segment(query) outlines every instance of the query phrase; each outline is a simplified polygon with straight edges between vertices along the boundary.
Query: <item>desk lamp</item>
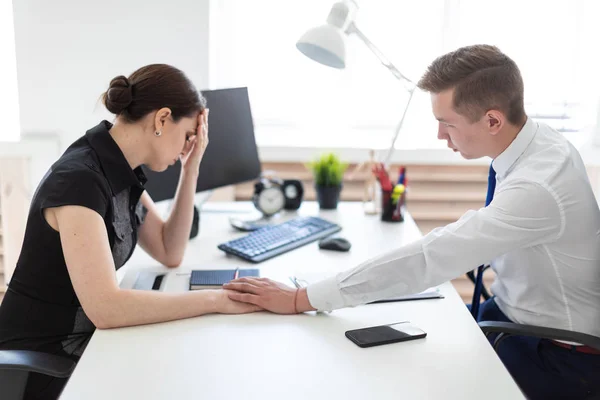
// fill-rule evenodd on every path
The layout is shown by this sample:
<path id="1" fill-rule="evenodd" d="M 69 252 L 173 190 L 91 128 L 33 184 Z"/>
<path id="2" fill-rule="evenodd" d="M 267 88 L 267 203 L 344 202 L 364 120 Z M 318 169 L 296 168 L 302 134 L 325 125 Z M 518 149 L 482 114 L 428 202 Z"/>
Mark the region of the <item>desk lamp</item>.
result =
<path id="1" fill-rule="evenodd" d="M 383 54 L 358 28 L 354 22 L 354 18 L 358 7 L 354 0 L 335 2 L 330 11 L 325 24 L 308 30 L 297 42 L 296 47 L 305 55 L 313 60 L 330 67 L 341 69 L 346 67 L 346 40 L 349 35 L 354 34 L 358 36 L 388 70 L 400 81 L 409 93 L 409 97 L 401 118 L 395 129 L 392 141 L 384 160 L 384 165 L 387 167 L 394 149 L 395 143 L 404 122 L 406 114 L 413 96 L 416 86 L 413 82 L 401 73 Z"/>

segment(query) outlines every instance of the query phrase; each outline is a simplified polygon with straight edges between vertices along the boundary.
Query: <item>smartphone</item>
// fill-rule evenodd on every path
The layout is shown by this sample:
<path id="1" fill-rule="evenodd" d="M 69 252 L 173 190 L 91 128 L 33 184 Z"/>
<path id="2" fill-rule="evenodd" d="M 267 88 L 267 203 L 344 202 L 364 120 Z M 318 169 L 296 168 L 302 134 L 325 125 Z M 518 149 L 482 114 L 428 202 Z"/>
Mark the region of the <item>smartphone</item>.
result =
<path id="1" fill-rule="evenodd" d="M 360 347 L 370 347 L 387 344 L 423 338 L 428 334 L 408 321 L 386 325 L 370 327 L 346 331 L 345 336 Z"/>

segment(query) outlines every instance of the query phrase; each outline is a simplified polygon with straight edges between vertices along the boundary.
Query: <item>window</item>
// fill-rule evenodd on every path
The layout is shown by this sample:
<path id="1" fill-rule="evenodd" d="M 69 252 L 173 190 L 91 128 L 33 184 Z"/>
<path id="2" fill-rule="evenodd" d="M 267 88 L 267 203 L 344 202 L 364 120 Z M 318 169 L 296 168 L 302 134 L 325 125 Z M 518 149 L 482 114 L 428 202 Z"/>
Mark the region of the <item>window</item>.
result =
<path id="1" fill-rule="evenodd" d="M 12 0 L 0 0 L 0 54 L 2 54 L 3 66 L 0 76 L 0 88 L 2 88 L 2 96 L 0 96 L 0 106 L 3 111 L 6 125 L 0 130 L 0 141 L 15 141 L 19 140 L 20 134 L 19 111 L 16 56 L 15 47 L 15 39 L 13 21 Z"/>
<path id="2" fill-rule="evenodd" d="M 587 128 L 595 124 L 597 98 L 599 83 L 597 68 L 599 58 L 595 50 L 600 33 L 596 19 L 600 12 L 600 4 L 592 0 L 527 0 L 504 0 L 499 7 L 490 8 L 490 1 L 460 0 L 456 16 L 452 22 L 457 33 L 457 47 L 477 43 L 488 43 L 496 45 L 519 65 L 525 84 L 525 105 L 528 115 L 547 123 L 575 141 L 580 141 Z M 505 24 L 510 20 L 510 28 Z"/>
<path id="3" fill-rule="evenodd" d="M 333 1 L 313 0 L 292 3 L 273 0 L 250 2 L 239 0 L 213 0 L 211 4 L 211 87 L 249 86 L 258 143 L 379 148 L 387 148 L 409 97 L 403 87 L 354 34 L 349 37 L 347 67 L 343 70 L 328 68 L 304 57 L 295 47 L 296 40 L 308 29 L 324 23 Z M 597 90 L 589 90 L 598 83 L 593 72 L 594 40 L 599 34 L 591 16 L 598 15 L 598 5 L 593 0 L 521 1 L 512 0 L 503 2 L 475 0 L 435 0 L 424 2 L 408 0 L 374 0 L 360 2 L 355 23 L 379 49 L 411 80 L 417 81 L 430 62 L 441 54 L 466 44 L 488 43 L 497 45 L 518 63 L 525 78 L 527 111 L 533 116 L 544 120 L 564 132 L 579 131 L 586 122 L 595 123 Z M 397 144 L 398 149 L 445 147 L 436 139 L 437 123 L 431 114 L 429 95 L 417 91 Z"/>

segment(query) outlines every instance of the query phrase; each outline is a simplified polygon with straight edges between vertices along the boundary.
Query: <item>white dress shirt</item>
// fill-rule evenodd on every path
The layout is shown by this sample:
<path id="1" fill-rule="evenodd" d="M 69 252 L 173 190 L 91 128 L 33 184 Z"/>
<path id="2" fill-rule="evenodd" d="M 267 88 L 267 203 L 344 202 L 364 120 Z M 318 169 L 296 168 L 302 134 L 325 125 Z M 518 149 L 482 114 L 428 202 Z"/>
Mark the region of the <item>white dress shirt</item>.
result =
<path id="1" fill-rule="evenodd" d="M 354 268 L 329 279 L 309 285 L 307 291 L 311 305 L 320 310 L 331 310 L 399 295 L 415 293 L 457 277 L 482 264 L 490 263 L 497 276 L 491 288 L 499 308 L 514 322 L 569 330 L 600 336 L 600 212 L 579 153 L 562 135 L 546 125 L 529 119 L 510 146 L 493 161 L 497 181 L 493 202 L 487 207 L 469 211 L 456 222 L 434 230 L 416 242 L 371 259 Z"/>

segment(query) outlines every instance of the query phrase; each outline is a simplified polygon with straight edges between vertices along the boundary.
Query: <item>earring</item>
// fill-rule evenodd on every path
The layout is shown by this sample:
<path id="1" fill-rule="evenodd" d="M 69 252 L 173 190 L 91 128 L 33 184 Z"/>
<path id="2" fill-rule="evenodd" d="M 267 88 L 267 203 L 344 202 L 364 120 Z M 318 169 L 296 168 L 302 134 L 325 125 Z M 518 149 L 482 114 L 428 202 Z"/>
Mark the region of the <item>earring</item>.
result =
<path id="1" fill-rule="evenodd" d="M 161 136 L 162 132 L 160 129 L 159 131 L 157 131 L 155 132 L 155 136 L 157 137 Z"/>

